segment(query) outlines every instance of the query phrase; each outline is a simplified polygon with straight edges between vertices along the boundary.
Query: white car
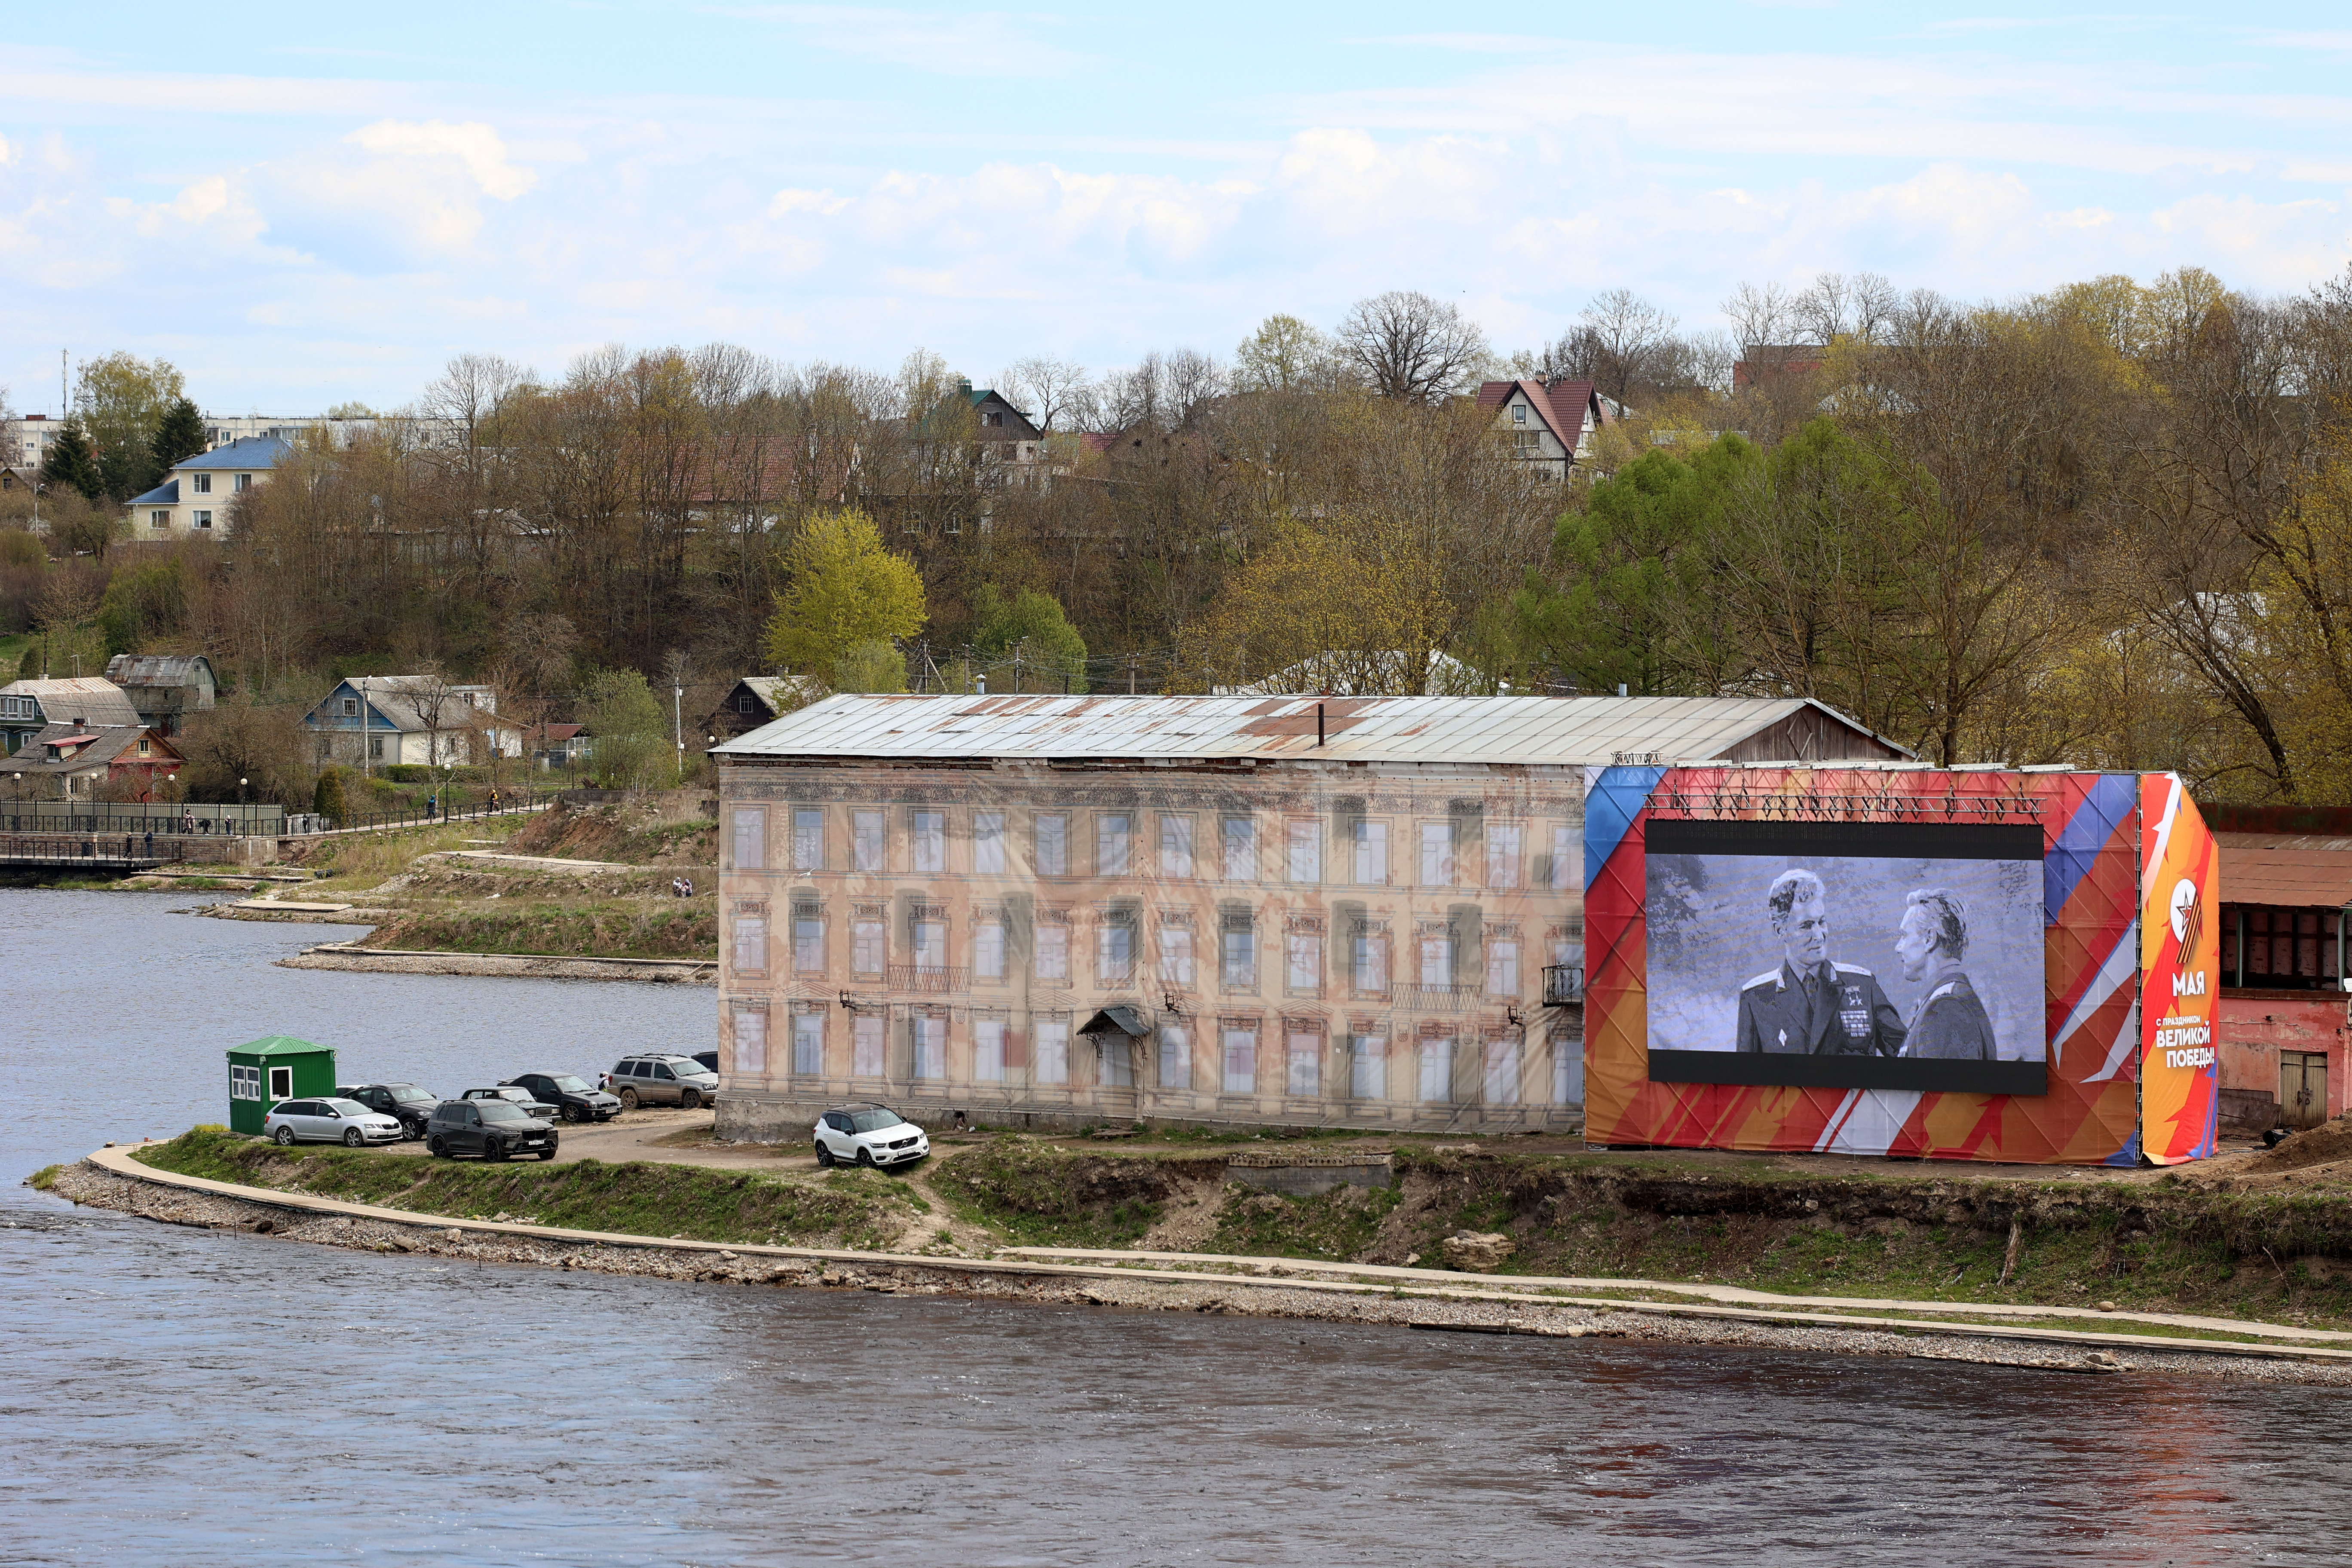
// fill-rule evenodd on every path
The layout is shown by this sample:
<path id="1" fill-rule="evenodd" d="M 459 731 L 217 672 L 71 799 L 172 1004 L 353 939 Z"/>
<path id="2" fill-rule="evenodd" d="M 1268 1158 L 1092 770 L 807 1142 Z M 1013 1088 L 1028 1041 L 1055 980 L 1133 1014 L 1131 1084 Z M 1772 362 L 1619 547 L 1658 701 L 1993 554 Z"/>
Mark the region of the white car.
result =
<path id="1" fill-rule="evenodd" d="M 878 1167 L 913 1163 L 929 1155 L 928 1137 L 922 1130 L 887 1107 L 875 1104 L 849 1104 L 825 1111 L 813 1129 L 818 1164 L 826 1168 L 843 1163 Z"/>
<path id="2" fill-rule="evenodd" d="M 347 1098 L 286 1100 L 272 1108 L 265 1117 L 263 1134 L 282 1146 L 300 1142 L 339 1142 L 350 1147 L 398 1142 L 405 1135 L 399 1121 Z"/>

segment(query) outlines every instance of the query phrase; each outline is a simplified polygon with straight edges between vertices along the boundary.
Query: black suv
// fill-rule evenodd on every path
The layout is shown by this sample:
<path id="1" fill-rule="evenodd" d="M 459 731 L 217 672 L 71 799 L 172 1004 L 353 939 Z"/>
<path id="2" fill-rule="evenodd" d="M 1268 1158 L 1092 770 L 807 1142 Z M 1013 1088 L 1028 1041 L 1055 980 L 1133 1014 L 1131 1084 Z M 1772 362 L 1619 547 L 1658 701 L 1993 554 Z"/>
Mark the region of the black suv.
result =
<path id="1" fill-rule="evenodd" d="M 623 1109 L 618 1097 L 597 1089 L 574 1075 L 527 1071 L 503 1081 L 501 1087 L 517 1087 L 526 1089 L 540 1101 L 557 1106 L 563 1120 L 570 1122 L 604 1121 L 618 1116 Z"/>
<path id="2" fill-rule="evenodd" d="M 408 1083 L 383 1083 L 336 1089 L 335 1094 L 399 1121 L 405 1137 L 412 1140 L 425 1137 L 436 1106 L 441 1103 L 439 1098 Z"/>
<path id="3" fill-rule="evenodd" d="M 432 1157 L 449 1157 L 475 1153 L 488 1161 L 502 1161 L 520 1153 L 535 1153 L 542 1162 L 555 1159 L 559 1135 L 548 1122 L 529 1117 L 510 1101 L 494 1099 L 443 1102 L 432 1114 L 426 1146 Z"/>

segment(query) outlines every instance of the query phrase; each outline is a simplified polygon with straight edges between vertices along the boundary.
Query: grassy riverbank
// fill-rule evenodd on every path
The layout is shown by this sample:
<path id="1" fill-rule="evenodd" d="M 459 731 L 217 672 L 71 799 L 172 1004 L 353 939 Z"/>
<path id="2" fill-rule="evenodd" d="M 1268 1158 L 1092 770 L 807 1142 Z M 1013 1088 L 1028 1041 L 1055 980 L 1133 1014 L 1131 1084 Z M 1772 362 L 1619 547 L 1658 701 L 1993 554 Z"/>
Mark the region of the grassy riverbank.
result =
<path id="1" fill-rule="evenodd" d="M 1784 1293 L 2074 1307 L 2111 1301 L 2125 1309 L 2250 1317 L 2323 1327 L 2352 1327 L 2352 1189 L 2325 1186 L 2262 1192 L 2219 1191 L 2187 1181 L 2107 1182 L 2068 1175 L 1979 1180 L 1912 1173 L 1823 1177 L 1648 1157 L 1469 1153 L 1398 1147 L 1396 1186 L 1291 1198 L 1225 1184 L 1222 1163 L 1191 1153 L 1104 1153 L 1007 1140 L 956 1154 L 931 1180 L 965 1216 L 1024 1245 L 1164 1247 L 1317 1259 L 1444 1266 L 1443 1239 L 1463 1231 L 1509 1236 L 1516 1252 L 1496 1272 L 1717 1283 Z"/>
<path id="2" fill-rule="evenodd" d="M 137 1151 L 139 1160 L 155 1168 L 221 1181 L 436 1215 L 707 1241 L 877 1247 L 894 1245 L 928 1205 L 903 1184 L 876 1173 L 845 1170 L 806 1181 L 674 1164 L 576 1163 L 562 1164 L 433 1161 L 372 1151 L 312 1146 L 287 1149 L 215 1128 L 201 1128 Z"/>

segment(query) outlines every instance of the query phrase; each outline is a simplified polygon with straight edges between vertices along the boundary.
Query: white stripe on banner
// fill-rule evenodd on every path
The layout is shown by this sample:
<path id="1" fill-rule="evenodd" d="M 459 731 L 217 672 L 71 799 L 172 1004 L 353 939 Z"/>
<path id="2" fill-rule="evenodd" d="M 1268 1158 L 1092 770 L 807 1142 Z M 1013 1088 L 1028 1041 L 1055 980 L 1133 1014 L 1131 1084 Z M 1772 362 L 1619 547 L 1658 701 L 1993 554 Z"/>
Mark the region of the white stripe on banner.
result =
<path id="1" fill-rule="evenodd" d="M 1919 1091 L 1881 1090 L 1852 1090 L 1847 1093 L 1815 1147 L 1813 1152 L 1883 1156 L 1923 1098 Z"/>
<path id="2" fill-rule="evenodd" d="M 2112 1079 L 2133 1056 L 2140 1042 L 2140 1000 L 2136 997 L 2123 1025 L 2101 1068 L 2084 1081 L 2097 1082 Z"/>
<path id="3" fill-rule="evenodd" d="M 2119 936 L 2113 949 L 2053 1041 L 2050 1060 L 2051 1071 L 2056 1071 L 2062 1062 L 2064 1045 L 2118 989 L 2136 981 L 2139 969 L 2139 925 L 2136 917 Z"/>

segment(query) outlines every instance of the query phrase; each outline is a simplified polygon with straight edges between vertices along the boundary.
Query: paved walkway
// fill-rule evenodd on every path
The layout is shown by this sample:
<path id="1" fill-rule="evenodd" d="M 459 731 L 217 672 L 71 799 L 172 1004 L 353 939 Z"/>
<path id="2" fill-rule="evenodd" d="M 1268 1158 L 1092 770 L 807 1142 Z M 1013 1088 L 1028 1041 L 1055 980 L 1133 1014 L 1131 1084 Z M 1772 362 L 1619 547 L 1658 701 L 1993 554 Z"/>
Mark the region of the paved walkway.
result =
<path id="1" fill-rule="evenodd" d="M 1528 1306 L 1563 1305 L 1624 1312 L 1855 1330 L 1939 1331 L 1979 1337 L 2098 1347 L 2352 1363 L 2352 1348 L 2235 1342 L 2175 1336 L 2087 1331 L 1973 1321 L 1822 1312 L 1761 1305 L 1640 1301 L 1495 1289 L 1494 1278 L 1449 1271 L 1370 1266 L 1307 1264 L 1298 1259 L 1017 1248 L 986 1258 L 698 1241 L 459 1218 L 225 1183 L 160 1170 L 135 1160 L 132 1148 L 108 1146 L 89 1155 L 90 1163 L 116 1175 L 285 1209 L 355 1217 L 398 1225 L 564 1242 L 847 1263 L 867 1267 L 1151 1281 L 1162 1283 L 1522 1303 Z M 2347 1337 L 2236 1320 L 2192 1320 L 2219 1331 L 2315 1340 Z M 1164 1267 L 1160 1258 L 1239 1267 L 1250 1272 L 1232 1273 Z M 1892 1303 L 1927 1315 L 1950 1312 L 1950 1303 Z M 1582 1288 L 1626 1289 L 1642 1281 L 1580 1281 Z M 1888 1305 L 1835 1299 L 1763 1298 L 1767 1300 L 1831 1301 L 1840 1305 Z M 1136 1259 L 1135 1263 L 1057 1261 L 1061 1257 Z M 2060 1309 L 2011 1309 L 2045 1316 Z M 1400 1279 L 1338 1279 L 1332 1273 Z"/>

